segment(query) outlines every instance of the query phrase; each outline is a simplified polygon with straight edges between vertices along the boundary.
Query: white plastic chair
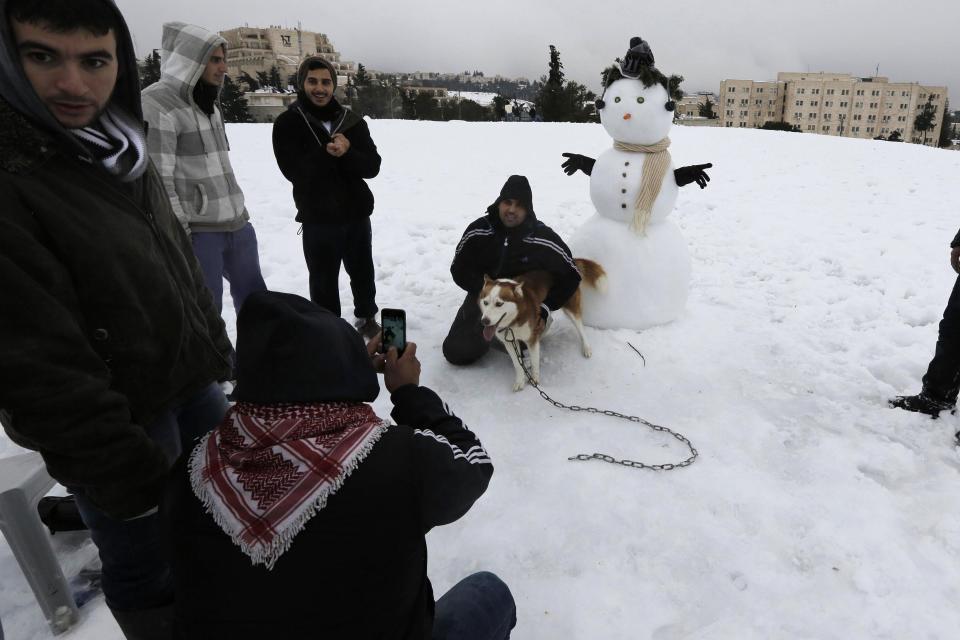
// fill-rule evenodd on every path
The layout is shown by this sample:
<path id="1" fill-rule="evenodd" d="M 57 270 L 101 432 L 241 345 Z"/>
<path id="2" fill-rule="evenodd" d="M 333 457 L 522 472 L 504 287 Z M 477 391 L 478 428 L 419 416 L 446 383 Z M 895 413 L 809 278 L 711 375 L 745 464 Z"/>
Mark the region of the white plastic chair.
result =
<path id="1" fill-rule="evenodd" d="M 60 634 L 72 627 L 78 621 L 78 610 L 67 582 L 50 543 L 48 532 L 41 522 L 37 512 L 37 503 L 56 483 L 47 473 L 41 456 L 34 452 L 0 459 L 0 528 L 32 590 L 53 633 Z M 0 629 L 0 640 L 4 635 Z"/>

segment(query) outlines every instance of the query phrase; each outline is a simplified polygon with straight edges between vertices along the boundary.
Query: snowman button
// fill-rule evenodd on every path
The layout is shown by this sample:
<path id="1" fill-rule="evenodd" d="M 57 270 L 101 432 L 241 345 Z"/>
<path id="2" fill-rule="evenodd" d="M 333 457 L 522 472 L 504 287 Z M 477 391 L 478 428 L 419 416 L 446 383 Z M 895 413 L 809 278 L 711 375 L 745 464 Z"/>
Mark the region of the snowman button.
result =
<path id="1" fill-rule="evenodd" d="M 628 162 L 627 160 L 624 164 L 624 166 L 629 166 L 630 164 L 629 160 Z"/>
<path id="2" fill-rule="evenodd" d="M 623 173 L 622 175 L 623 177 L 627 177 L 627 173 Z"/>
<path id="3" fill-rule="evenodd" d="M 627 205 L 624 203 L 622 203 L 621 206 L 624 210 L 625 209 L 627 208 Z"/>
<path id="4" fill-rule="evenodd" d="M 622 189 L 621 191 L 624 195 L 627 191 L 626 189 Z"/>

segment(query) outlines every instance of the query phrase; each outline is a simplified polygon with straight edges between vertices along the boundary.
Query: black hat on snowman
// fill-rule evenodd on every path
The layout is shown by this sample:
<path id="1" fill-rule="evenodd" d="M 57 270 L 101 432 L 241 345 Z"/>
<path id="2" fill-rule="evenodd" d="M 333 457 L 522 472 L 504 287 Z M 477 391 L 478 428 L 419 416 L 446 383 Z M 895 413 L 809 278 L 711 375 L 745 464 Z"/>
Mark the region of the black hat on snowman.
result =
<path id="1" fill-rule="evenodd" d="M 655 60 L 650 44 L 637 35 L 630 40 L 630 46 L 624 57 L 616 60 L 617 64 L 609 67 L 603 72 L 603 94 L 615 81 L 625 78 L 639 80 L 646 88 L 656 84 L 661 84 L 667 92 L 671 99 L 663 105 L 667 111 L 675 111 L 676 103 L 682 96 L 679 86 L 684 78 L 675 75 L 668 78 L 654 66 Z M 606 107 L 602 94 L 595 104 L 598 111 Z"/>

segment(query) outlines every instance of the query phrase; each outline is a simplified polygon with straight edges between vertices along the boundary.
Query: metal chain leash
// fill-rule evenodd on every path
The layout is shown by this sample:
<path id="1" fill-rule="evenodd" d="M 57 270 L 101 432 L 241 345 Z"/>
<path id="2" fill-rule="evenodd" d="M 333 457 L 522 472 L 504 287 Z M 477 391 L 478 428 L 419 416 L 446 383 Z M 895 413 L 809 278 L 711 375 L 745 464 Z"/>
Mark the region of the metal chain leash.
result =
<path id="1" fill-rule="evenodd" d="M 536 389 L 542 398 L 557 408 L 578 412 L 600 414 L 645 425 L 654 431 L 666 433 L 670 435 L 687 446 L 691 455 L 683 461 L 676 463 L 651 464 L 625 459 L 618 459 L 602 453 L 580 454 L 568 458 L 568 461 L 580 461 L 597 460 L 613 464 L 617 464 L 638 469 L 647 469 L 655 471 L 667 471 L 689 466 L 695 462 L 698 457 L 699 453 L 687 437 L 666 427 L 652 423 L 640 417 L 627 415 L 615 411 L 575 405 L 566 405 L 550 397 L 534 380 L 523 359 L 519 344 L 511 328 L 506 328 L 506 340 L 512 347 L 530 385 Z"/>

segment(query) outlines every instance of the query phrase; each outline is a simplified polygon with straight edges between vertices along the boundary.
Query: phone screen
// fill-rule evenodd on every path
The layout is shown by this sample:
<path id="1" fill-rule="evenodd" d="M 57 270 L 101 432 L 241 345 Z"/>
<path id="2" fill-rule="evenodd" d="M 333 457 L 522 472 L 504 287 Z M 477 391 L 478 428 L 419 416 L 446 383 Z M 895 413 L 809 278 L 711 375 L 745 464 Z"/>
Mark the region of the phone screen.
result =
<path id="1" fill-rule="evenodd" d="M 384 353 L 388 351 L 390 347 L 396 347 L 398 351 L 398 355 L 402 355 L 406 345 L 406 330 L 405 311 L 397 309 L 383 309 L 381 312 L 382 344 L 381 348 Z"/>

